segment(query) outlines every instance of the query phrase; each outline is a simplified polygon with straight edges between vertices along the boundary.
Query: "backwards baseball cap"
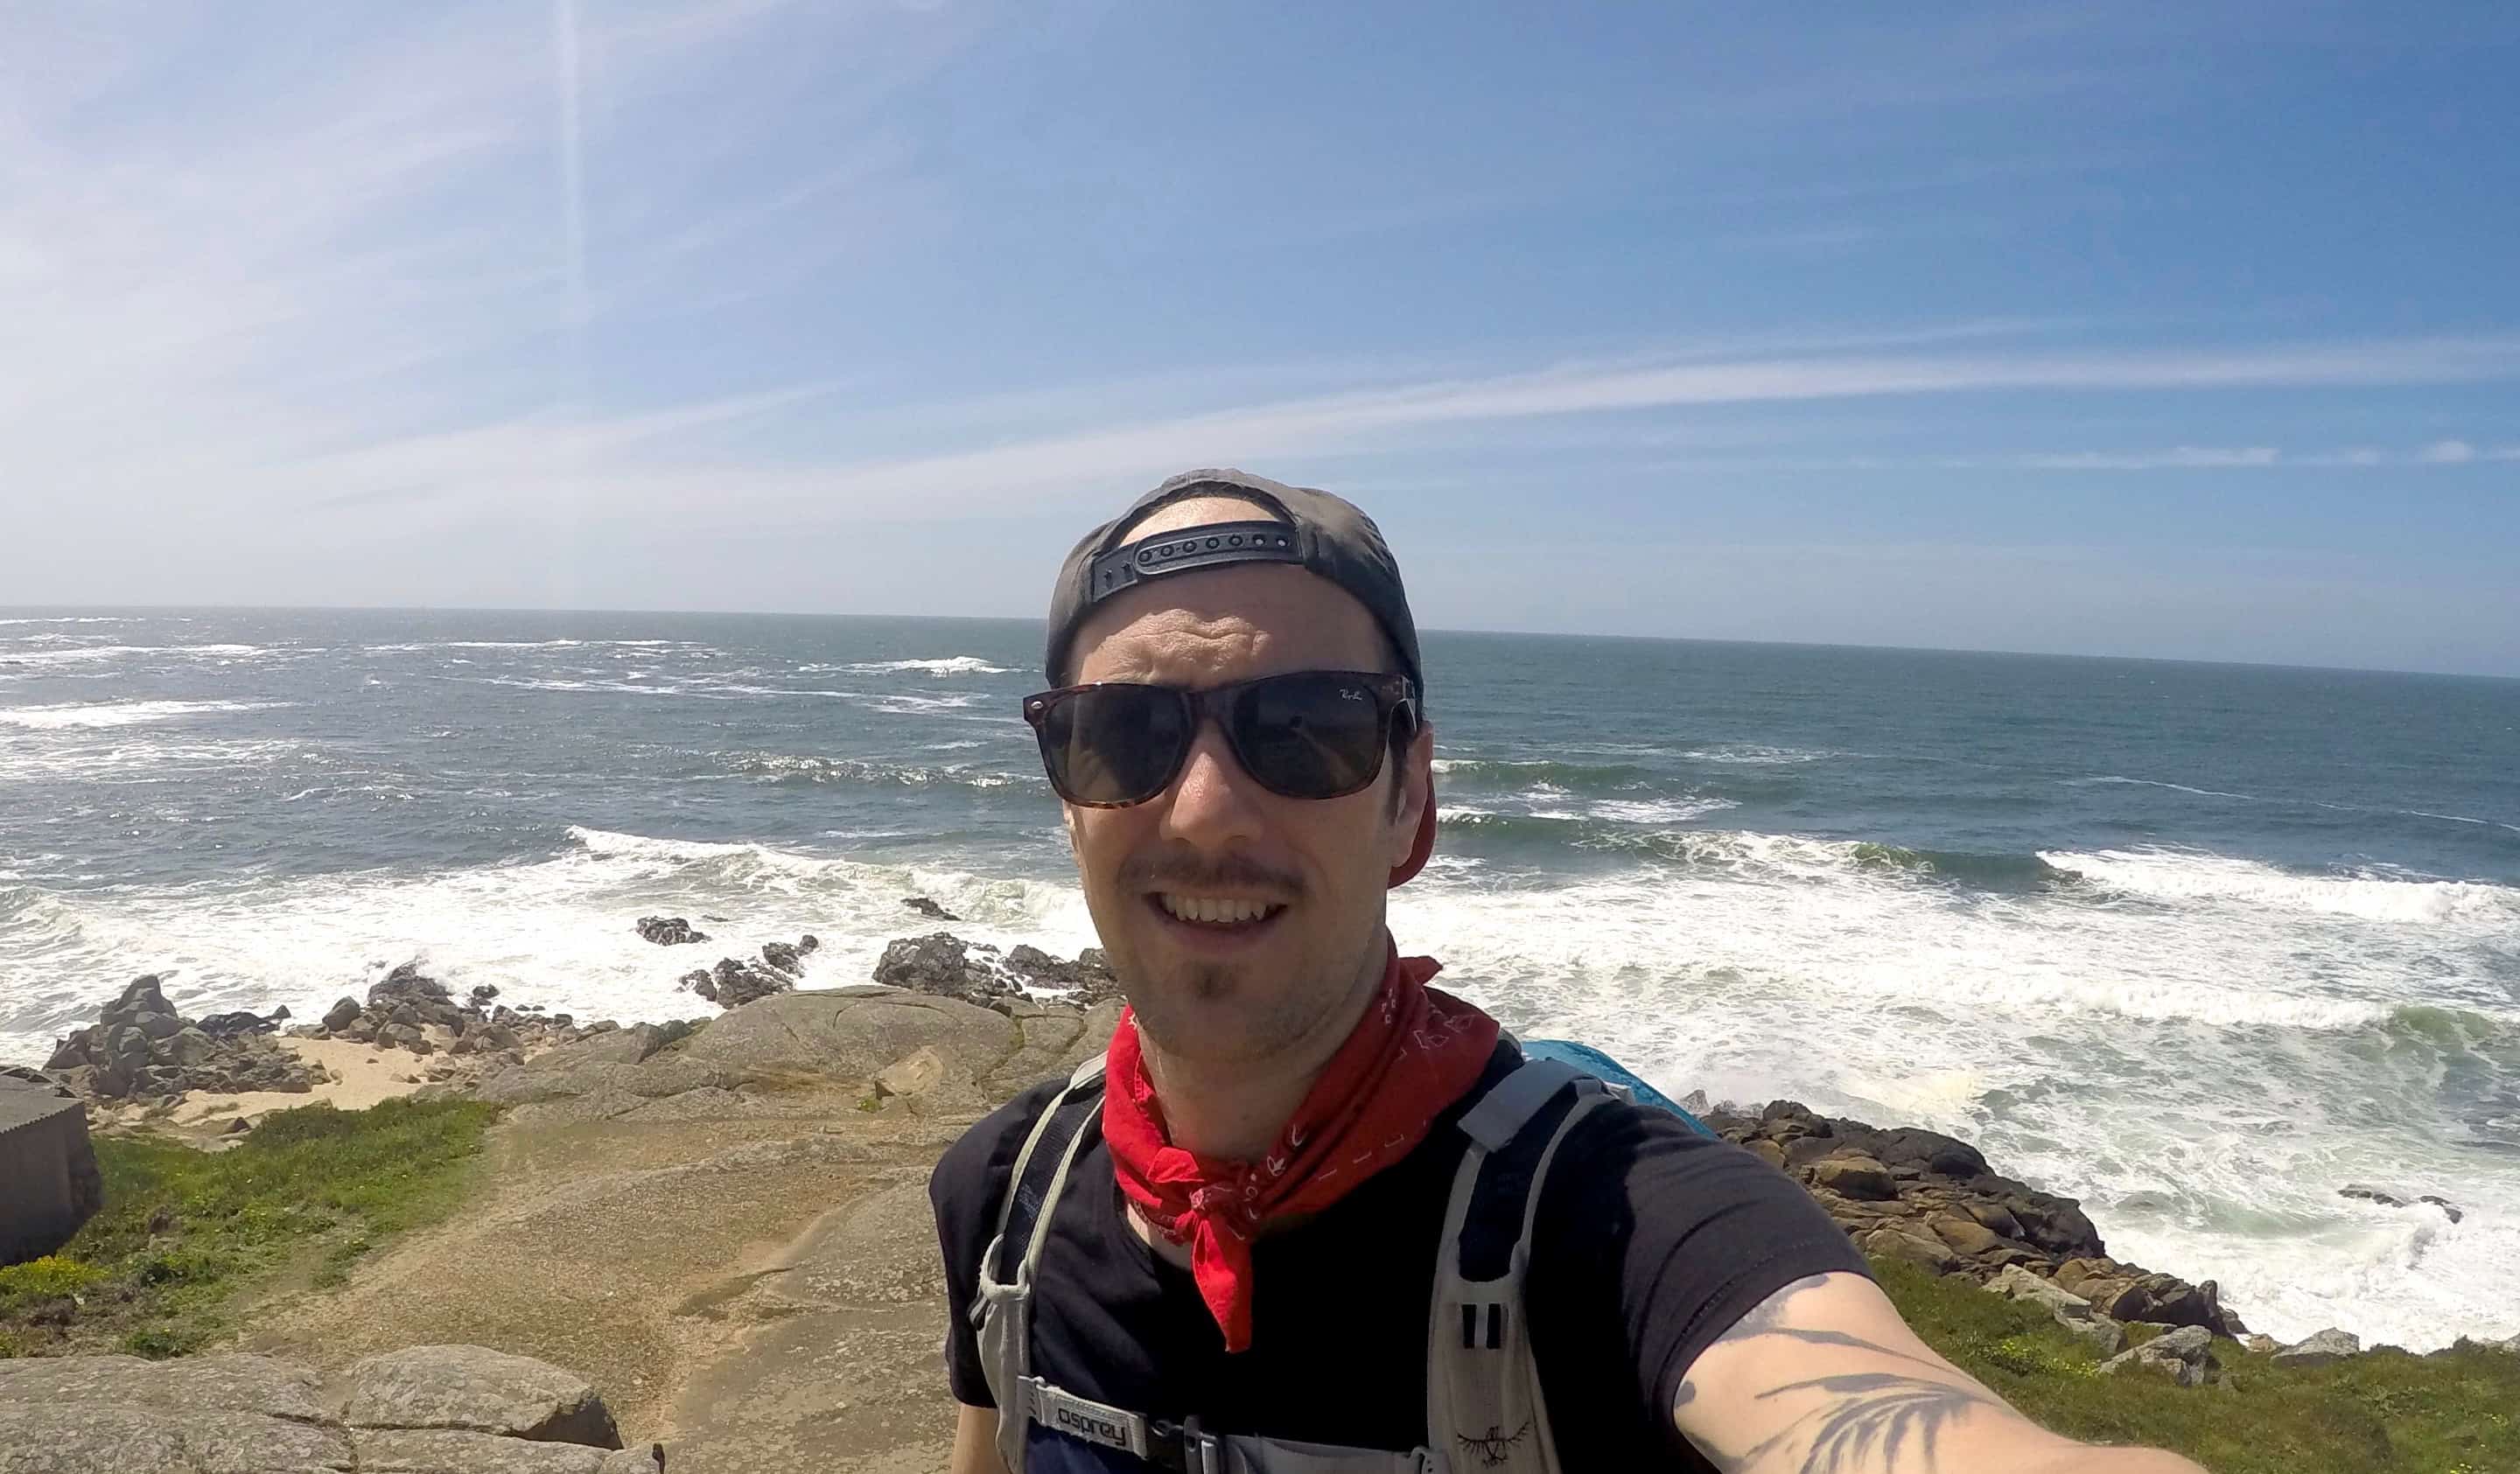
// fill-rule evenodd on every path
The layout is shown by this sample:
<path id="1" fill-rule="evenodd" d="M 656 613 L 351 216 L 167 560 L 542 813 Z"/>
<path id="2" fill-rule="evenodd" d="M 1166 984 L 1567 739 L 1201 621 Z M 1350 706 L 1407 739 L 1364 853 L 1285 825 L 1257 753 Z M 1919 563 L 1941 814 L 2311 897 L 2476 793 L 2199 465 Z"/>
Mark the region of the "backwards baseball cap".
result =
<path id="1" fill-rule="evenodd" d="M 1396 560 L 1375 522 L 1353 504 L 1327 491 L 1296 487 L 1235 469 L 1197 469 L 1175 475 L 1135 501 L 1122 514 L 1088 533 L 1069 554 L 1057 578 L 1049 617 L 1046 675 L 1053 685 L 1066 682 L 1076 635 L 1097 604 L 1138 586 L 1212 567 L 1258 561 L 1293 563 L 1334 584 L 1365 605 L 1390 640 L 1423 708 L 1424 682 L 1418 636 Z M 1224 498 L 1253 503 L 1273 514 L 1272 517 L 1179 528 L 1131 540 L 1129 533 L 1160 507 L 1191 498 Z M 1410 860 L 1390 874 L 1394 887 L 1415 875 L 1432 850 L 1436 809 L 1428 802 Z"/>

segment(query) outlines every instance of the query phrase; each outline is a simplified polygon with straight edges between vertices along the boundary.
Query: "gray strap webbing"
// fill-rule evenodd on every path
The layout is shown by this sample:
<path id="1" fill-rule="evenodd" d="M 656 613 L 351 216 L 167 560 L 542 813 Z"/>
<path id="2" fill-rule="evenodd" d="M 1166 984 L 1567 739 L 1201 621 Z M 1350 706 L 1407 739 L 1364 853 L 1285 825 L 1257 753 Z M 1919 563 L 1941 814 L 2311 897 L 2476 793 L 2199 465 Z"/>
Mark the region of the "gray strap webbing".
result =
<path id="1" fill-rule="evenodd" d="M 1000 1210 L 998 1234 L 983 1255 L 977 1302 L 971 1308 L 985 1378 L 999 1409 L 997 1443 L 1002 1461 L 1015 1474 L 1024 1470 L 1025 1428 L 1036 1405 L 1029 1361 L 1030 1303 L 1035 1270 L 1048 1239 L 1052 1218 L 1087 1133 L 1081 1121 L 1069 1120 L 1051 1177 L 1029 1212 L 1017 1213 L 1017 1196 L 1024 1191 L 1035 1153 L 1057 1135 L 1053 1123 L 1069 1112 L 1099 1108 L 1102 1057 L 1088 1059 L 1072 1075 L 1068 1086 L 1044 1108 L 1016 1158 Z M 1021 1233 L 1008 1281 L 998 1281 L 993 1274 L 1006 1256 L 1010 1231 Z"/>
<path id="2" fill-rule="evenodd" d="M 1495 1152 L 1509 1142 L 1544 1105 L 1582 1072 L 1560 1060 L 1534 1060 L 1522 1064 L 1496 1086 L 1460 1120 L 1460 1128 L 1483 1148 Z"/>

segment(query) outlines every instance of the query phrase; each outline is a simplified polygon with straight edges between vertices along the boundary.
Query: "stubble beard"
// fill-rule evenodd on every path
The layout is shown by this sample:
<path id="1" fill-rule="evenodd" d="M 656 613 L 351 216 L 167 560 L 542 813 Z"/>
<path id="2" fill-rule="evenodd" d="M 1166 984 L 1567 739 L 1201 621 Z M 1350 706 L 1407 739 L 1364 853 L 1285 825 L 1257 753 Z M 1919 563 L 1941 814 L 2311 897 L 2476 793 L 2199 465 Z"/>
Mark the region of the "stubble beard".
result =
<path id="1" fill-rule="evenodd" d="M 1300 977 L 1284 980 L 1293 986 L 1270 987 L 1279 980 L 1256 976 L 1253 965 L 1193 961 L 1181 964 L 1159 980 L 1135 967 L 1122 974 L 1121 983 L 1142 1035 L 1164 1056 L 1181 1061 L 1246 1071 L 1266 1067 L 1296 1054 L 1315 1042 L 1327 1019 L 1350 1006 L 1364 981 L 1367 948 L 1374 948 L 1378 965 L 1381 919 L 1370 917 L 1362 937 L 1331 955 L 1296 963 Z"/>

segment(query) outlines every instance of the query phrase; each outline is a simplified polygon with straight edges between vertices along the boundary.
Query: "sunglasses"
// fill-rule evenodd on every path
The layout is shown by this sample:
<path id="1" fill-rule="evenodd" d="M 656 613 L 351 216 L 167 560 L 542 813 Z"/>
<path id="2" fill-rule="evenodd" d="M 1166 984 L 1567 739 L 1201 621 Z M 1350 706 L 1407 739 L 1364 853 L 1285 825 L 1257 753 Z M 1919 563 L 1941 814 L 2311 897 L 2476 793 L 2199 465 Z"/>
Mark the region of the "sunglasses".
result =
<path id="1" fill-rule="evenodd" d="M 1418 725 L 1418 698 L 1411 679 L 1395 673 L 1305 670 L 1202 690 L 1131 683 L 1098 683 L 1061 688 L 1026 697 L 1022 712 L 1037 735 L 1048 778 L 1063 800 L 1082 807 L 1114 808 L 1144 803 L 1166 790 L 1184 769 L 1200 726 L 1214 717 L 1242 768 L 1267 790 L 1289 799 L 1330 799 L 1369 787 L 1379 774 L 1397 717 L 1413 735 Z"/>

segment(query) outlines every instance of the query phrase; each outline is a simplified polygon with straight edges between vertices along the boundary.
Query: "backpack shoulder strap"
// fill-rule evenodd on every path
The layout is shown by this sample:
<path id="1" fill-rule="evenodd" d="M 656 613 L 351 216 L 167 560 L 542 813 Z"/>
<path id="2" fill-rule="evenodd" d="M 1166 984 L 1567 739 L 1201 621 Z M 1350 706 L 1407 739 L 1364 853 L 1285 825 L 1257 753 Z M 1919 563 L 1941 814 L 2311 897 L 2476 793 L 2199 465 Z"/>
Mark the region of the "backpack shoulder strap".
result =
<path id="1" fill-rule="evenodd" d="M 1499 1082 L 1459 1123 L 1472 1140 L 1454 1179 L 1429 1316 L 1428 1436 L 1431 1451 L 1455 1466 L 1527 1474 L 1557 1474 L 1558 1467 L 1523 1316 L 1523 1280 L 1543 1184 L 1559 1146 L 1579 1121 L 1610 1099 L 1600 1083 L 1560 1060 L 1531 1060 Z"/>
<path id="2" fill-rule="evenodd" d="M 998 1228 L 981 1263 L 976 1298 L 968 1311 L 975 1329 L 986 1382 L 999 1411 L 997 1447 L 1011 1474 L 1021 1474 L 1030 1411 L 1029 1315 L 1034 1273 L 1057 1203 L 1064 1191 L 1073 1162 L 1088 1141 L 1098 1134 L 1102 1095 L 1102 1056 L 1097 1055 L 1081 1065 L 1036 1119 L 1016 1158 L 999 1213 Z"/>

